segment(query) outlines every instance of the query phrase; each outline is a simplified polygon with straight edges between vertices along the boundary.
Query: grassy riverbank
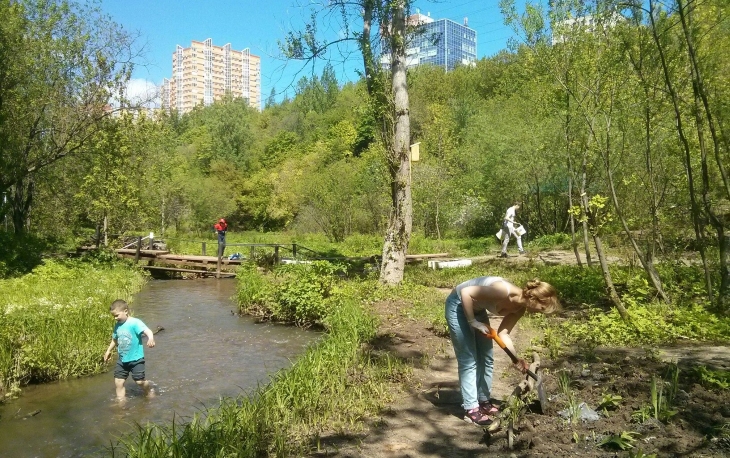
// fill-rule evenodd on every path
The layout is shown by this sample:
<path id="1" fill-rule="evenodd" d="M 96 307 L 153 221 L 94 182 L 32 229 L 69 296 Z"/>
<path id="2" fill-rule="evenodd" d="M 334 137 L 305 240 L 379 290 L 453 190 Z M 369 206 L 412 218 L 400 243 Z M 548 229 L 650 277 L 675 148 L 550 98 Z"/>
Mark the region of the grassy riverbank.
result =
<path id="1" fill-rule="evenodd" d="M 367 344 L 376 334 L 378 323 L 363 305 L 363 298 L 378 296 L 378 287 L 374 281 L 343 281 L 335 274 L 340 268 L 321 261 L 315 264 L 284 267 L 271 274 L 262 274 L 253 266 L 246 266 L 239 270 L 239 304 L 245 312 L 277 319 L 324 327 L 324 337 L 309 348 L 290 369 L 276 374 L 269 384 L 237 399 L 223 399 L 218 407 L 195 416 L 190 422 L 140 426 L 136 434 L 123 439 L 111 455 L 132 457 L 271 456 L 301 456 L 314 449 L 322 432 L 358 430 L 362 427 L 360 421 L 375 414 L 392 400 L 388 387 L 392 381 L 408 376 L 408 368 L 388 355 L 369 351 Z"/>
<path id="2" fill-rule="evenodd" d="M 375 418 L 388 404 L 404 383 L 409 384 L 412 365 L 423 363 L 396 358 L 386 351 L 375 351 L 373 345 L 380 328 L 379 319 L 389 319 L 373 315 L 370 305 L 388 301 L 397 313 L 418 322 L 429 321 L 431 331 L 444 337 L 443 296 L 435 288 L 449 288 L 467 279 L 487 273 L 506 277 L 518 284 L 536 276 L 557 285 L 566 309 L 562 317 L 530 316 L 521 325 L 533 328 L 537 336 L 532 348 L 525 346 L 525 352 L 538 348 L 552 357 L 577 342 L 586 352 L 619 334 L 622 344 L 632 346 L 672 342 L 681 339 L 722 342 L 730 341 L 730 320 L 716 316 L 695 297 L 692 286 L 697 279 L 697 269 L 669 265 L 660 267 L 676 300 L 672 306 L 655 302 L 640 273 L 625 266 L 614 266 L 613 272 L 634 323 L 627 325 L 607 306 L 600 270 L 570 266 L 547 266 L 527 260 L 519 265 L 489 262 L 460 269 L 432 270 L 425 267 L 408 267 L 407 282 L 397 287 L 387 288 L 379 286 L 375 278 L 361 278 L 344 266 L 321 262 L 310 264 L 279 266 L 272 272 L 264 273 L 253 264 L 245 264 L 238 272 L 238 301 L 242 312 L 266 319 L 325 328 L 324 337 L 297 360 L 292 368 L 276 374 L 270 383 L 238 399 L 223 399 L 218 407 L 195 416 L 192 420 L 173 424 L 140 426 L 137 433 L 124 438 L 113 451 L 114 456 L 142 457 L 255 456 L 304 456 L 318 450 L 319 438 L 339 433 L 352 433 L 364 428 L 363 420 Z"/>
<path id="3" fill-rule="evenodd" d="M 102 372 L 105 368 L 101 358 L 108 343 L 113 322 L 108 312 L 109 303 L 118 298 L 128 299 L 141 288 L 146 278 L 141 272 L 111 258 L 90 257 L 83 260 L 45 260 L 28 274 L 17 278 L 0 280 L 0 377 L 0 402 L 7 396 L 16 395 L 24 385 L 82 376 Z"/>

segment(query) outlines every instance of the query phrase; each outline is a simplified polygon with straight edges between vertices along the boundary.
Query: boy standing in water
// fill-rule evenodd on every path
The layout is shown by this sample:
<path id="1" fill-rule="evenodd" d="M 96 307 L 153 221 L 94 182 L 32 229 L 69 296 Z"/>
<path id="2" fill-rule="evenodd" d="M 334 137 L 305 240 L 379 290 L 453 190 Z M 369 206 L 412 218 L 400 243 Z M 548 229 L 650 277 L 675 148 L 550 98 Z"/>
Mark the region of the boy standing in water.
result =
<path id="1" fill-rule="evenodd" d="M 114 372 L 117 401 L 123 401 L 125 397 L 125 390 L 124 383 L 131 372 L 134 382 L 143 389 L 146 395 L 152 395 L 152 383 L 145 379 L 145 368 L 144 351 L 142 339 L 143 335 L 147 336 L 147 347 L 155 347 L 154 334 L 141 320 L 129 316 L 129 309 L 126 301 L 119 299 L 113 302 L 110 307 L 110 312 L 116 320 L 113 331 L 111 343 L 104 355 L 104 363 L 109 360 L 113 349 L 117 346 L 119 357 Z"/>

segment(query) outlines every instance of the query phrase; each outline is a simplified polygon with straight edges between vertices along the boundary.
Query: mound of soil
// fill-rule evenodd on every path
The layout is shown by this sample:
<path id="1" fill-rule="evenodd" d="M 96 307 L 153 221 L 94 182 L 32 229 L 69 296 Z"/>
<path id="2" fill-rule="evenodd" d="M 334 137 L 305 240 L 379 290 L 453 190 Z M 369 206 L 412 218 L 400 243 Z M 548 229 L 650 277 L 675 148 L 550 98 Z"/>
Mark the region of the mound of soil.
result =
<path id="1" fill-rule="evenodd" d="M 682 358 L 682 349 L 673 349 L 668 358 L 680 362 L 677 383 L 664 383 L 671 364 L 657 356 L 663 353 L 614 348 L 588 353 L 578 350 L 553 360 L 543 360 L 544 384 L 550 402 L 542 414 L 535 404 L 529 405 L 516 423 L 513 445 L 510 449 L 506 427 L 492 432 L 463 420 L 456 363 L 449 338 L 435 334 L 428 324 L 412 319 L 405 312 L 410 304 L 385 301 L 374 304 L 374 312 L 381 317 L 380 334 L 374 343 L 375 351 L 385 351 L 411 364 L 414 369 L 412 381 L 405 387 L 393 385 L 397 399 L 379 418 L 371 419 L 362 434 L 324 436 L 317 456 L 382 458 L 405 457 L 614 457 L 655 455 L 659 457 L 730 457 L 730 439 L 724 438 L 730 431 L 730 391 L 710 390 L 696 383 L 691 371 L 682 361 L 695 362 L 702 351 L 696 348 L 688 349 L 689 358 Z M 495 371 L 492 396 L 503 403 L 523 377 L 511 367 L 505 353 L 495 346 Z M 662 414 L 662 422 L 653 417 L 650 406 L 652 379 L 665 396 L 675 388 L 673 404 Z M 593 420 L 570 419 L 566 409 L 581 404 L 598 417 Z M 513 340 L 518 350 L 526 347 L 531 337 L 518 326 L 513 332 Z M 728 356 L 730 352 L 725 347 L 711 347 L 715 355 Z M 598 407 L 611 395 L 614 402 L 604 410 Z M 618 439 L 622 434 L 630 439 L 623 443 Z M 620 449 L 621 444 L 635 455 Z M 647 455 L 636 455 L 639 450 Z"/>

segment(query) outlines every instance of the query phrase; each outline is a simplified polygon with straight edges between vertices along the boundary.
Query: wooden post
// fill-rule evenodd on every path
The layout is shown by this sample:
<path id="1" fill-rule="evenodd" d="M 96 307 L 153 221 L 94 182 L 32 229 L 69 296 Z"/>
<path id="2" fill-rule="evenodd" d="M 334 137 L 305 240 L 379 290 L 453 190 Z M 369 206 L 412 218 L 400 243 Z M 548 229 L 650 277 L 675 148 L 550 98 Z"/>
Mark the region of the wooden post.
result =
<path id="1" fill-rule="evenodd" d="M 297 253 L 297 244 L 293 242 L 292 247 L 293 258 L 296 259 Z"/>
<path id="2" fill-rule="evenodd" d="M 277 264 L 278 264 L 280 260 L 279 253 L 279 245 L 276 245 L 274 248 L 274 263 Z"/>
<path id="3" fill-rule="evenodd" d="M 255 247 L 253 246 L 251 246 L 250 251 L 250 258 L 249 258 L 252 262 L 255 258 Z"/>
<path id="4" fill-rule="evenodd" d="M 141 246 L 142 241 L 142 237 L 138 235 L 137 240 L 135 256 L 135 264 L 139 263 Z"/>
<path id="5" fill-rule="evenodd" d="M 204 256 L 206 256 L 206 242 L 204 241 L 203 240 L 201 249 L 203 257 Z"/>
<path id="6" fill-rule="evenodd" d="M 222 257 L 220 256 L 218 256 L 217 261 L 217 267 L 216 274 L 216 278 L 220 278 L 221 274 L 221 267 Z"/>
<path id="7" fill-rule="evenodd" d="M 154 233 L 150 232 L 149 237 L 149 243 L 148 245 L 150 250 L 152 250 L 154 245 L 153 246 L 154 238 Z"/>

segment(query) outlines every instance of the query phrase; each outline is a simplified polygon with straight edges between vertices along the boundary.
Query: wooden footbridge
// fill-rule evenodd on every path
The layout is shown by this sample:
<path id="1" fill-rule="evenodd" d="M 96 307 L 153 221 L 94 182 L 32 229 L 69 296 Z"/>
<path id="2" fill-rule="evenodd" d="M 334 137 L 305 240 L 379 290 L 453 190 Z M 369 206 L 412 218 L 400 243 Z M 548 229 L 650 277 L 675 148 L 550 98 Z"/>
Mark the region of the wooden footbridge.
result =
<path id="1" fill-rule="evenodd" d="M 315 260 L 368 261 L 379 263 L 379 256 L 361 257 L 357 258 L 325 256 L 310 249 L 297 244 L 251 243 L 238 243 L 226 244 L 225 249 L 240 248 L 244 251 L 248 251 L 248 256 L 241 256 L 235 259 L 231 259 L 227 256 L 214 256 L 206 255 L 207 242 L 201 242 L 201 249 L 202 255 L 189 255 L 175 254 L 163 249 L 154 249 L 154 245 L 151 240 L 147 248 L 143 248 L 143 238 L 139 237 L 137 241 L 123 248 L 115 250 L 118 256 L 123 258 L 132 259 L 144 269 L 152 271 L 173 273 L 185 273 L 214 278 L 235 277 L 235 271 L 244 262 L 256 258 L 257 252 L 266 251 L 272 264 L 310 262 Z M 407 262 L 413 262 L 431 259 L 442 259 L 448 256 L 447 252 L 435 254 L 406 255 Z M 214 244 L 216 251 L 218 244 Z"/>

